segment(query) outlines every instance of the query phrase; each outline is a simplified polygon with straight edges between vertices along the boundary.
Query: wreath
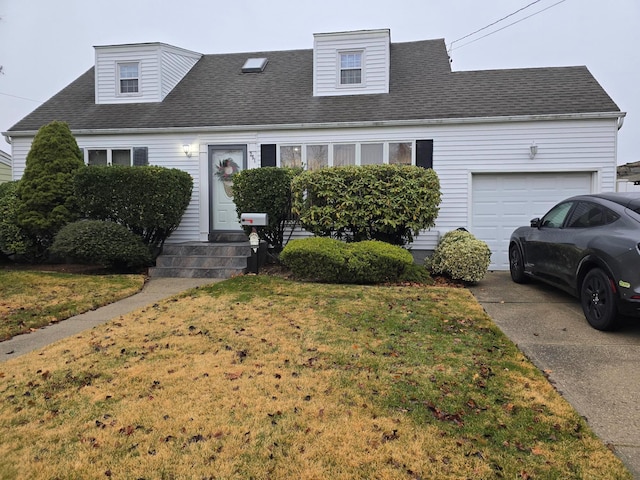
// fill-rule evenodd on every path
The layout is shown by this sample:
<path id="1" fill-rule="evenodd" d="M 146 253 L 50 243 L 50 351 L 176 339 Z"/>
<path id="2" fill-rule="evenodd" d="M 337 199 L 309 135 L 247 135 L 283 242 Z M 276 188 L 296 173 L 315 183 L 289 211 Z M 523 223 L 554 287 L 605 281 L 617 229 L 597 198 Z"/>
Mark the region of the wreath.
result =
<path id="1" fill-rule="evenodd" d="M 234 176 L 238 173 L 239 169 L 238 165 L 232 158 L 227 158 L 220 161 L 217 167 L 217 170 L 215 174 L 218 179 L 223 182 L 228 182 L 232 181 Z"/>

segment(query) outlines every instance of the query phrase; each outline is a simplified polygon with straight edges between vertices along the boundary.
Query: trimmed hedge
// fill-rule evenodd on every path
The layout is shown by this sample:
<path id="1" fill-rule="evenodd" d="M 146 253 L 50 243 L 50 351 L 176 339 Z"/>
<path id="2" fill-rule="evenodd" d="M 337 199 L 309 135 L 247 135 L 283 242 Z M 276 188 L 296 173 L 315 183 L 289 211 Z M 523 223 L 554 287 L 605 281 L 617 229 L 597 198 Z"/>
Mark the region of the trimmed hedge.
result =
<path id="1" fill-rule="evenodd" d="M 348 283 L 365 284 L 401 281 L 403 273 L 413 265 L 413 258 L 410 252 L 401 247 L 377 241 L 368 241 L 347 243 L 337 240 L 324 237 L 312 237 L 303 239 L 292 240 L 285 247 L 280 256 L 280 261 L 292 270 L 293 274 L 299 278 L 329 283 Z"/>
<path id="2" fill-rule="evenodd" d="M 302 227 L 318 236 L 328 236 L 352 241 L 379 240 L 398 245 L 413 242 L 413 236 L 434 225 L 439 210 L 440 196 L 439 180 L 434 170 L 413 166 L 387 165 L 367 165 L 363 166 L 336 167 L 304 172 L 292 180 L 293 212 L 298 215 Z"/>
<path id="3" fill-rule="evenodd" d="M 134 269 L 150 265 L 152 261 L 152 257 L 148 248 L 139 237 L 123 226 L 110 221 L 86 220 L 68 224 L 59 231 L 50 250 L 53 255 L 78 263 L 93 265 L 99 265 L 120 270 Z"/>
<path id="4" fill-rule="evenodd" d="M 425 264 L 434 274 L 443 274 L 453 279 L 473 283 L 480 281 L 486 274 L 490 263 L 491 251 L 486 243 L 478 239 L 466 230 L 454 230 L 445 234 L 442 238 L 432 257 L 428 258 Z"/>
<path id="5" fill-rule="evenodd" d="M 171 169 L 155 166 L 138 166 L 134 167 L 114 166 L 90 166 L 77 171 L 74 180 L 75 192 L 81 203 L 85 216 L 90 219 L 110 221 L 123 225 L 136 235 L 155 252 L 159 251 L 167 238 L 178 227 L 191 198 L 193 180 L 189 174 L 178 169 Z"/>

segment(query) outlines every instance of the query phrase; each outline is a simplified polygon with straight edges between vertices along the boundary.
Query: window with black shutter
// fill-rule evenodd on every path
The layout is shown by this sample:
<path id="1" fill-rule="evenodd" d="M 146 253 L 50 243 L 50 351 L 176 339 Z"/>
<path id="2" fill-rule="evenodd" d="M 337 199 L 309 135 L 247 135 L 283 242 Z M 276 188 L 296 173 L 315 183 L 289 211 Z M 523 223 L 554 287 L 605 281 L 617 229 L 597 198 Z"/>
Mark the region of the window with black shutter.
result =
<path id="1" fill-rule="evenodd" d="M 148 147 L 133 147 L 133 166 L 144 166 L 148 165 Z"/>
<path id="2" fill-rule="evenodd" d="M 261 144 L 261 167 L 276 167 L 276 144 Z"/>
<path id="3" fill-rule="evenodd" d="M 416 166 L 427 168 L 433 168 L 433 140 L 416 140 Z"/>

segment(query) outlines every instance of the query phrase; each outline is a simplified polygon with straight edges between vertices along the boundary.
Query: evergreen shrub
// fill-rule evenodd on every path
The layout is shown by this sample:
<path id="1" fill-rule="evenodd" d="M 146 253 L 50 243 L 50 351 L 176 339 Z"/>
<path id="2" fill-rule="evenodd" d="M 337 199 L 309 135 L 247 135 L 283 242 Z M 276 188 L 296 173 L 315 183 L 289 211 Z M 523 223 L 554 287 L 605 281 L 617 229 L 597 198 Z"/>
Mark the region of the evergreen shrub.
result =
<path id="1" fill-rule="evenodd" d="M 115 166 L 87 166 L 76 173 L 74 180 L 75 192 L 82 205 L 84 215 L 89 219 L 115 222 L 124 226 L 139 237 L 157 255 L 165 241 L 178 226 L 191 199 L 193 180 L 188 173 L 178 169 L 172 169 L 156 166 L 137 166 L 133 167 Z"/>
<path id="2" fill-rule="evenodd" d="M 329 283 L 347 283 L 364 284 L 390 282 L 395 282 L 402 278 L 402 273 L 413 265 L 413 256 L 404 248 L 377 241 L 367 241 L 346 243 L 338 240 L 325 237 L 310 237 L 310 238 L 291 240 L 284 248 L 280 256 L 280 261 L 292 270 L 293 274 L 298 278 Z"/>
<path id="3" fill-rule="evenodd" d="M 486 274 L 490 263 L 491 251 L 486 243 L 478 239 L 468 231 L 462 230 L 454 230 L 445 234 L 431 257 L 427 259 L 425 264 L 433 274 L 443 274 L 452 279 L 472 283 L 480 281 Z"/>
<path id="4" fill-rule="evenodd" d="M 293 212 L 298 215 L 302 227 L 318 236 L 327 236 L 351 241 L 378 240 L 397 245 L 409 244 L 419 232 L 434 225 L 439 210 L 440 196 L 439 179 L 433 170 L 415 166 L 401 165 L 368 165 L 328 168 L 303 172 L 292 180 Z"/>
<path id="5" fill-rule="evenodd" d="M 268 213 L 268 227 L 262 227 L 257 230 L 260 238 L 270 244 L 274 251 L 278 253 L 282 250 L 284 243 L 284 234 L 288 222 L 291 218 L 291 205 L 292 201 L 291 188 L 292 179 L 303 170 L 297 168 L 262 167 L 264 168 L 247 169 L 239 172 L 233 177 L 233 195 L 237 213 L 239 218 L 242 213 Z M 245 233 L 251 234 L 251 227 L 244 227 Z"/>
<path id="6" fill-rule="evenodd" d="M 29 251 L 31 244 L 25 233 L 18 224 L 17 217 L 18 200 L 17 193 L 18 181 L 13 181 L 0 184 L 0 256 L 6 260 L 8 256 L 15 254 L 21 255 Z"/>
<path id="7" fill-rule="evenodd" d="M 51 248 L 51 254 L 75 263 L 103 266 L 121 271 L 140 268 L 151 264 L 152 257 L 148 247 L 142 241 L 140 237 L 131 232 L 124 226 L 110 221 L 90 220 L 84 220 L 67 224 L 58 233 Z"/>
<path id="8" fill-rule="evenodd" d="M 75 172 L 84 166 L 82 154 L 67 124 L 63 122 L 54 121 L 40 128 L 35 136 L 30 150 L 27 155 L 24 173 L 17 187 L 18 202 L 17 209 L 17 222 L 29 240 L 33 247 L 29 254 L 32 260 L 41 260 L 47 256 L 47 251 L 55 235 L 62 226 L 79 218 L 79 205 L 73 191 L 73 177 Z"/>

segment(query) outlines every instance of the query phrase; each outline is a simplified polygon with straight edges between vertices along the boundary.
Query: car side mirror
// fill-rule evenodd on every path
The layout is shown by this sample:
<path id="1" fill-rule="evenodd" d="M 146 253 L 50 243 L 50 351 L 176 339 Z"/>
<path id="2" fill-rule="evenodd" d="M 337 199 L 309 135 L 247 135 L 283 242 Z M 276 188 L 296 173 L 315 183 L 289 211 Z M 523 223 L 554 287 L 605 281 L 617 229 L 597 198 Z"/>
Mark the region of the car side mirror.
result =
<path id="1" fill-rule="evenodd" d="M 533 228 L 540 228 L 541 224 L 541 219 L 537 217 L 530 221 L 530 226 Z"/>

